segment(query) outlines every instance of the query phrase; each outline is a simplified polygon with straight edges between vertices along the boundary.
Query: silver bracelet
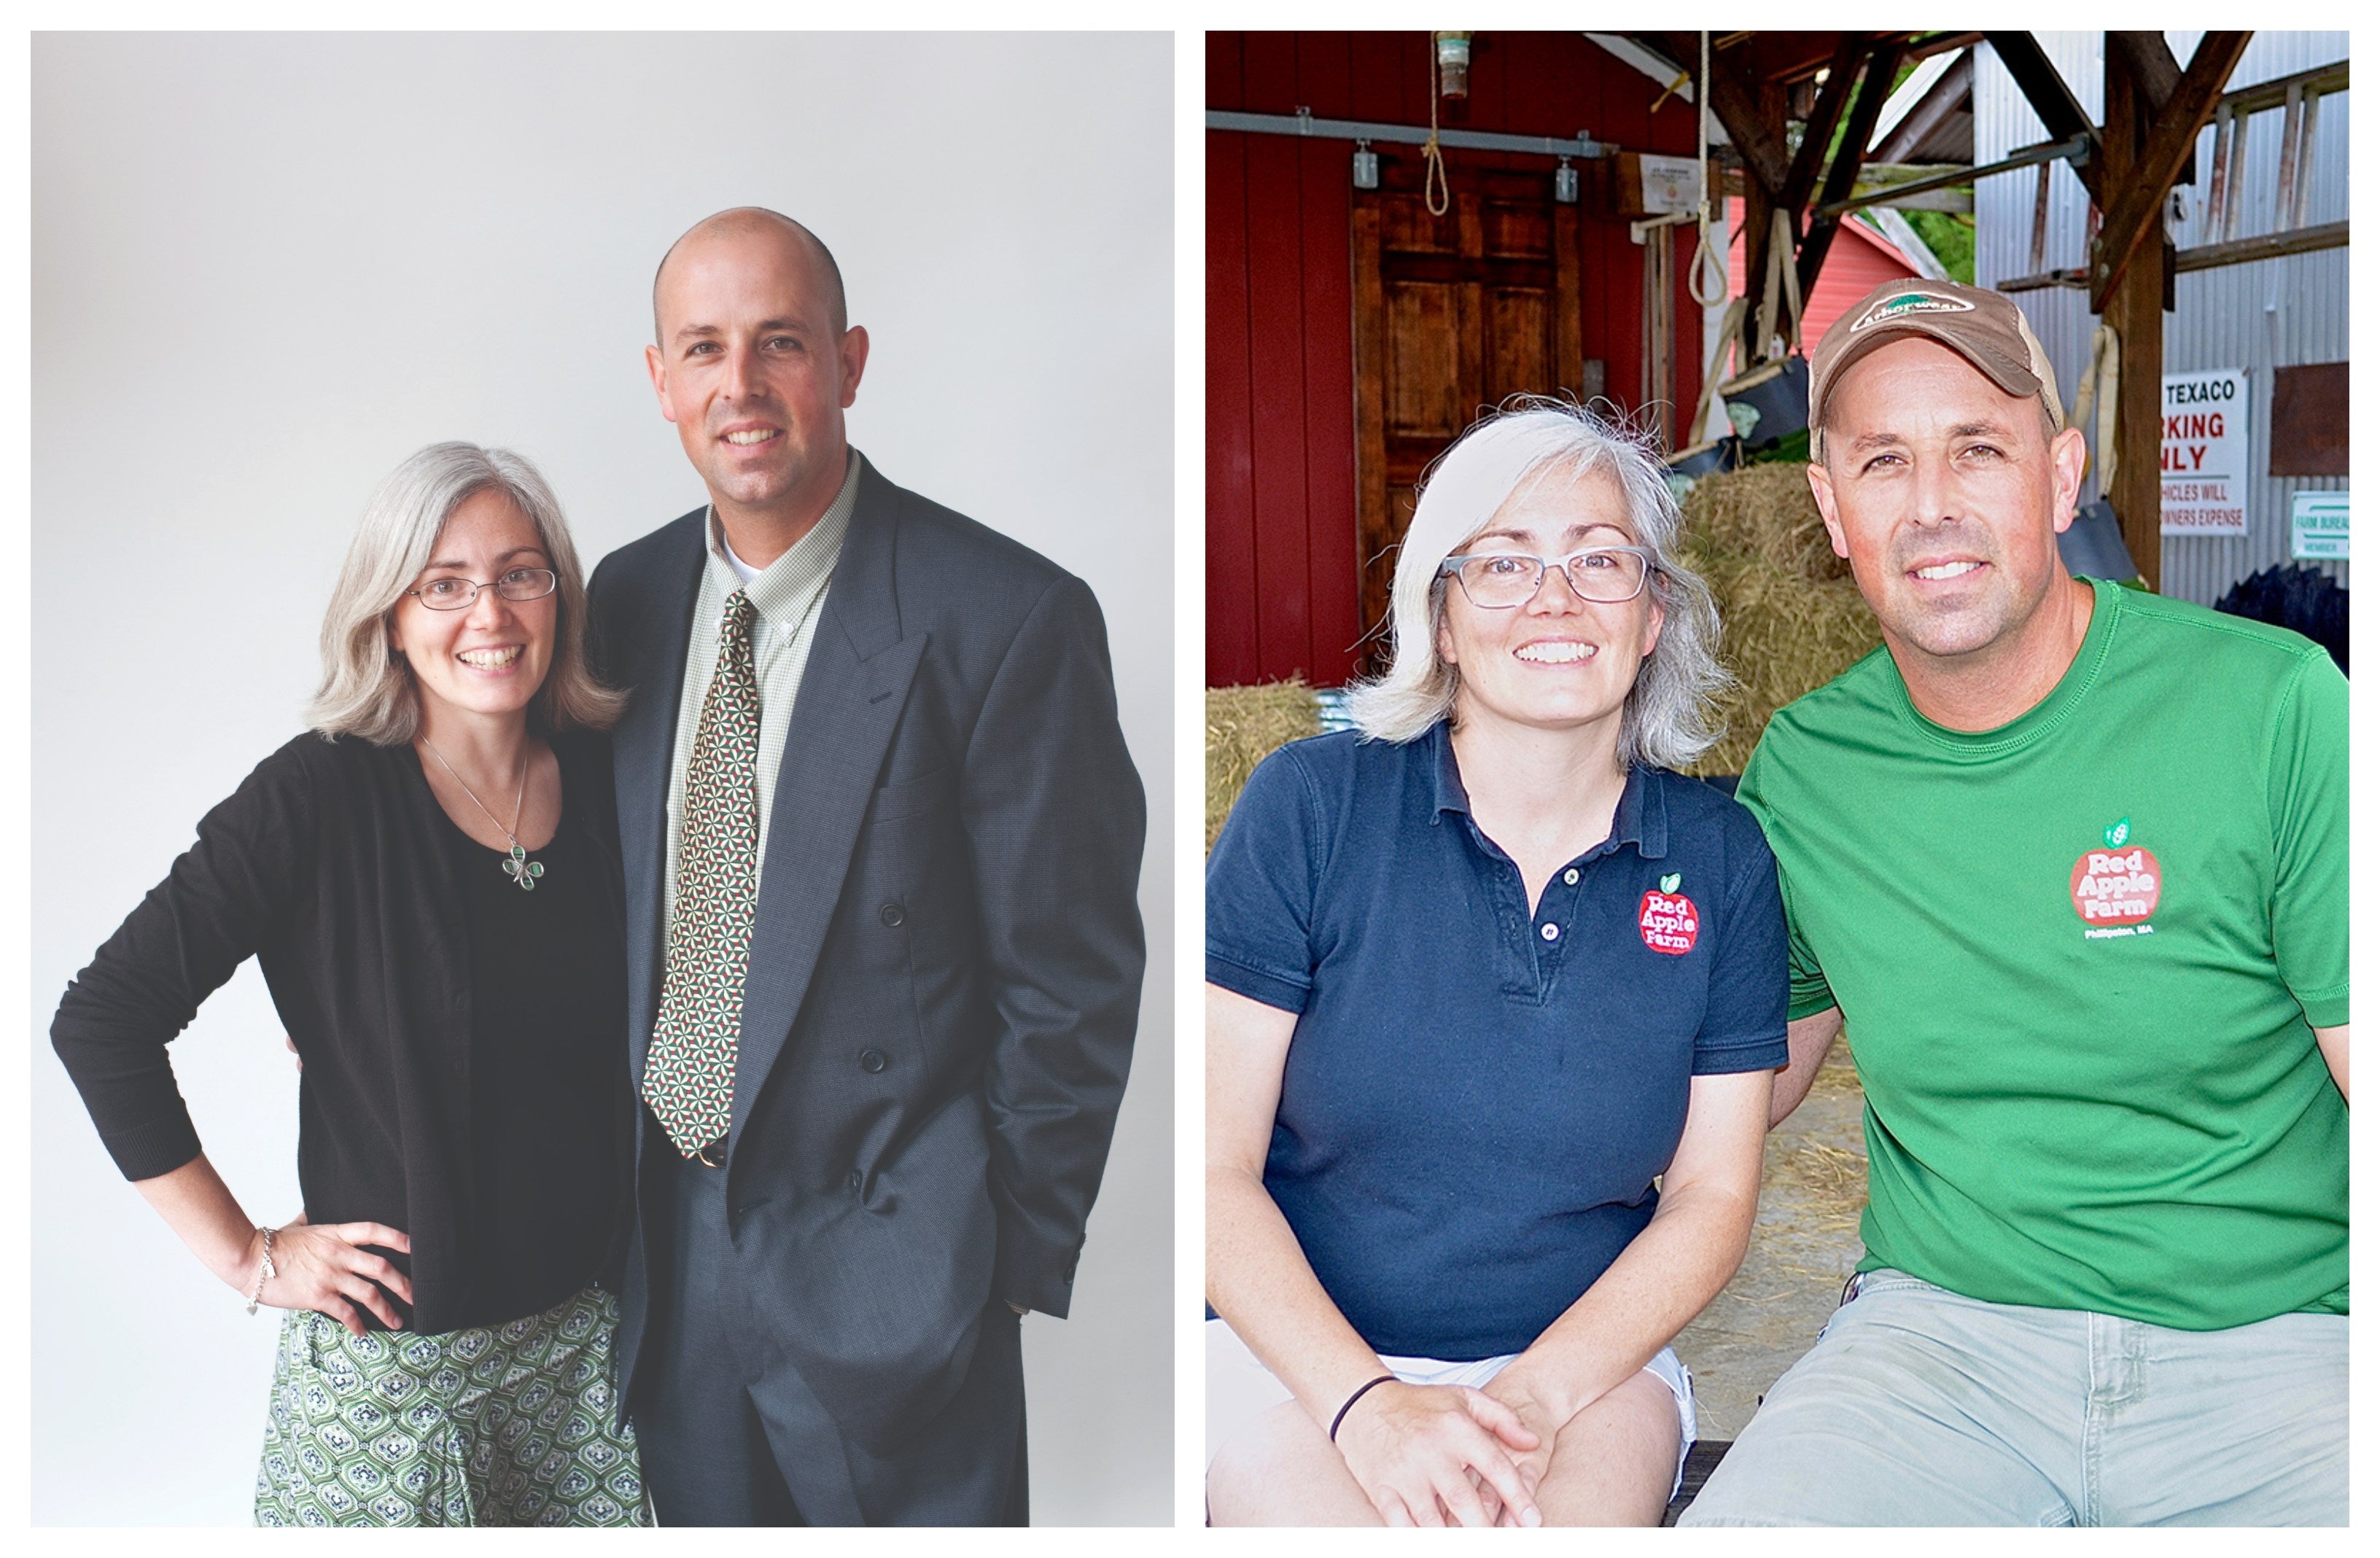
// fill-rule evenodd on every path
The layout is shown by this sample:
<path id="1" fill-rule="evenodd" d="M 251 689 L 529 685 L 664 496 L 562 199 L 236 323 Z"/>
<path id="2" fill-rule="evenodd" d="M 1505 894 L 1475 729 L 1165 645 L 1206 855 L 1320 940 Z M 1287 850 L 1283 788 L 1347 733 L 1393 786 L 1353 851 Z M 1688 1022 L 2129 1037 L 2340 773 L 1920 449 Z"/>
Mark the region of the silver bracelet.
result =
<path id="1" fill-rule="evenodd" d="M 277 1274 L 272 1257 L 272 1249 L 276 1230 L 260 1226 L 258 1230 L 263 1237 L 263 1249 L 255 1287 L 247 1301 L 247 1313 L 251 1317 L 257 1312 L 263 1286 Z"/>

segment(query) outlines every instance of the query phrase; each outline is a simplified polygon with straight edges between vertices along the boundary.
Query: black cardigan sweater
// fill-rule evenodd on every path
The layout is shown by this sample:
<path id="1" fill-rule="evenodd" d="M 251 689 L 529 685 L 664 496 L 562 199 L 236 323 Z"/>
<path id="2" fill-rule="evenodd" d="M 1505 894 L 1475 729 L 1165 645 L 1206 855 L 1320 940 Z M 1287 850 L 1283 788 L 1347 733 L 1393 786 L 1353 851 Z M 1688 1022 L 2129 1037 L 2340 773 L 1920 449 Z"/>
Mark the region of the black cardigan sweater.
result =
<path id="1" fill-rule="evenodd" d="M 196 1158 L 201 1148 L 164 1050 L 206 997 L 253 954 L 302 1061 L 298 1175 L 310 1222 L 382 1221 L 410 1235 L 414 1331 L 432 1334 L 516 1318 L 479 1312 L 470 1278 L 472 963 L 449 827 L 412 749 L 306 733 L 273 753 L 200 823 L 197 840 L 67 989 L 51 1036 L 120 1171 L 135 1181 L 167 1173 Z M 613 958 L 625 944 L 609 754 L 602 738 L 576 734 L 554 740 L 565 793 L 564 826 L 580 836 L 579 857 L 601 862 Z M 604 1196 L 616 1207 L 616 1230 L 602 1274 L 613 1274 L 625 1244 L 633 1124 L 623 1010 L 616 1035 L 613 1184 L 556 1187 L 557 1193 Z"/>

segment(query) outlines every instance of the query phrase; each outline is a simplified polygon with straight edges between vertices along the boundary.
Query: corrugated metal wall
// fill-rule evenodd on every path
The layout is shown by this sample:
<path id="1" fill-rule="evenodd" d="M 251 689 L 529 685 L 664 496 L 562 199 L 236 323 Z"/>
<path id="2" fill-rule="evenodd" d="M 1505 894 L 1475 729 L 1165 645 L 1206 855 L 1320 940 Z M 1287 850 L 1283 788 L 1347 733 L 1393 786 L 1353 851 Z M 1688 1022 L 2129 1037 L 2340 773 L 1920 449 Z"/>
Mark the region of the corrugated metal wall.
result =
<path id="1" fill-rule="evenodd" d="M 2247 367 L 2253 400 L 2248 487 L 2250 535 L 2243 537 L 2167 537 L 2163 551 L 2163 593 L 2209 604 L 2241 578 L 2269 564 L 2289 562 L 2289 513 L 2293 491 L 2345 489 L 2347 478 L 2267 477 L 2273 368 L 2349 359 L 2349 250 L 2341 248 L 2180 275 L 2174 312 L 2166 316 L 2165 361 L 2168 372 Z M 2026 169 L 1981 180 L 1976 190 L 1976 278 L 1983 286 L 2029 272 L 2035 175 Z M 1975 160 L 1982 164 L 2045 139 L 2041 124 L 1989 47 L 1983 46 L 1975 77 Z M 2082 291 L 2059 287 L 2015 295 L 2055 365 L 2068 405 L 2087 361 L 2094 320 Z M 2349 103 L 2344 93 L 2322 100 L 2305 221 L 2310 226 L 2349 218 Z M 2277 31 L 2257 33 L 2228 84 L 2235 89 L 2346 59 L 2350 36 L 2346 31 Z M 2236 236 L 2271 232 L 2282 115 L 2275 110 L 2252 119 L 2243 183 L 2247 197 Z M 2088 198 L 2070 169 L 2054 170 L 2045 270 L 2082 265 Z M 2035 35 L 2087 111 L 2096 119 L 2102 105 L 2101 33 L 2043 33 Z M 2180 248 L 2210 241 L 2202 232 L 2214 131 L 2209 127 L 2199 141 L 2200 184 L 2181 189 L 2185 214 L 2172 231 Z M 2200 34 L 2175 30 L 2165 35 L 2178 60 L 2186 64 Z M 2345 586 L 2348 564 L 2320 565 Z"/>

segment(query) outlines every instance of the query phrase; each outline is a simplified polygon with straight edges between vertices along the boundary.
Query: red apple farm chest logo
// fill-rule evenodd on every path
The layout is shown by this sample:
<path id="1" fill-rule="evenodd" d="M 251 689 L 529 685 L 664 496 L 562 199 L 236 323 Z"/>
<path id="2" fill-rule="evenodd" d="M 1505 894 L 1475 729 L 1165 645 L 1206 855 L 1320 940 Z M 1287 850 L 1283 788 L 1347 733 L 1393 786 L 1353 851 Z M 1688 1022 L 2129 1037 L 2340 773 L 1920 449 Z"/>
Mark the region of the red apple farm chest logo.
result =
<path id="1" fill-rule="evenodd" d="M 1646 891 L 1640 901 L 1639 930 L 1645 946 L 1652 950 L 1670 955 L 1682 956 L 1694 947 L 1698 935 L 1698 911 L 1692 900 L 1678 891 L 1682 878 L 1680 874 L 1669 874 L 1660 879 L 1658 889 Z"/>
<path id="2" fill-rule="evenodd" d="M 2092 929 L 2086 936 L 2143 934 L 2130 929 L 2149 920 L 2157 909 L 2164 877 L 2156 855 L 2142 847 L 2127 847 L 2131 833 L 2130 819 L 2125 818 L 2107 828 L 2103 836 L 2106 847 L 2086 851 L 2074 864 L 2070 886 L 2074 910 Z"/>

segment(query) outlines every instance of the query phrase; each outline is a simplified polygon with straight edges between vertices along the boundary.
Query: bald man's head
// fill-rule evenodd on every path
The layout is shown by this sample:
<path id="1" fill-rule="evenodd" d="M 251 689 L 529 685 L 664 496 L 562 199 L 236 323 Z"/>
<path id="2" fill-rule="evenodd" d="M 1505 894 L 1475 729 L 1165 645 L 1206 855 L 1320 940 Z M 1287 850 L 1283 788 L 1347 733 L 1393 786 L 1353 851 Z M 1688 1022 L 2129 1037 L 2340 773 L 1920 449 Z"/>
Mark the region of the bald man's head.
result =
<path id="1" fill-rule="evenodd" d="M 752 236 L 779 239 L 798 247 L 812 263 L 824 284 L 833 332 L 839 336 L 848 329 L 847 307 L 840 269 L 829 248 L 807 227 L 778 211 L 755 206 L 728 209 L 703 219 L 674 243 L 658 266 L 653 284 L 654 341 L 662 344 L 660 297 L 662 282 L 670 271 L 672 259 L 689 244 L 715 239 Z"/>

